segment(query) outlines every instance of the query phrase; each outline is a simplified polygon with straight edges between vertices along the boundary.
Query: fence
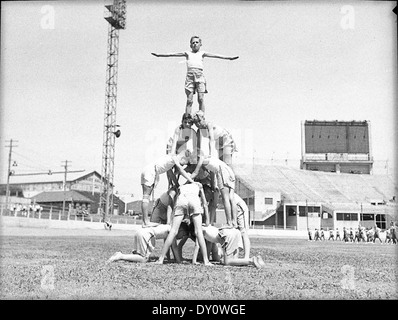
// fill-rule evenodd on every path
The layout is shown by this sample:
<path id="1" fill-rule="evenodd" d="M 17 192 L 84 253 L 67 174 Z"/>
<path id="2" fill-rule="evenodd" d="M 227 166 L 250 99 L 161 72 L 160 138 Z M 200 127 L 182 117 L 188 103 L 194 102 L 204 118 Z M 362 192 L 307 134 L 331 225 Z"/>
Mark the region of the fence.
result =
<path id="1" fill-rule="evenodd" d="M 5 204 L 0 204 L 0 215 L 5 216 L 22 217 L 40 219 L 70 221 L 102 222 L 102 215 L 96 214 L 84 214 L 81 212 L 79 212 L 75 209 L 68 210 L 63 212 L 62 208 L 56 207 L 50 207 L 42 206 L 40 210 L 24 209 L 26 210 L 17 210 L 5 209 Z M 142 220 L 135 217 L 125 216 L 121 217 L 117 216 L 111 216 L 110 219 L 113 224 L 142 224 Z"/>

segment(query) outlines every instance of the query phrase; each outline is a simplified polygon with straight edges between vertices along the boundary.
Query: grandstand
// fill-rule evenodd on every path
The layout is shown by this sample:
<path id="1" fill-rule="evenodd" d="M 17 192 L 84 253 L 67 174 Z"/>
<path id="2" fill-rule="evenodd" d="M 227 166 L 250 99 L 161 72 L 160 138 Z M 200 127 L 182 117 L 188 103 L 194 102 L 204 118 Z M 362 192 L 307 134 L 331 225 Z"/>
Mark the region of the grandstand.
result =
<path id="1" fill-rule="evenodd" d="M 237 178 L 236 191 L 246 202 L 249 206 L 251 223 L 255 225 L 261 225 L 278 228 L 304 230 L 308 228 L 319 228 L 332 229 L 346 227 L 356 227 L 360 224 L 370 228 L 376 224 L 384 230 L 393 221 L 397 221 L 396 195 L 398 190 L 392 176 L 384 175 L 355 174 L 302 170 L 285 166 L 243 165 L 234 165 L 234 170 Z"/>

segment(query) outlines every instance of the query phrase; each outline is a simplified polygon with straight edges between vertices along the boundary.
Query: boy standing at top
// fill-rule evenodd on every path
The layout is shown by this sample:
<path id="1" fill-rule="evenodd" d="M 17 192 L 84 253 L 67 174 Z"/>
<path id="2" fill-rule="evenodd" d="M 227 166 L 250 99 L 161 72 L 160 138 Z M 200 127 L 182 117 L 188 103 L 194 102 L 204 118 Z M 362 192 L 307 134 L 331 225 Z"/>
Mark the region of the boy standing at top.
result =
<path id="1" fill-rule="evenodd" d="M 204 93 L 207 93 L 206 82 L 203 72 L 203 58 L 205 57 L 222 59 L 233 60 L 240 58 L 237 56 L 232 57 L 209 53 L 204 51 L 200 51 L 202 44 L 200 37 L 194 35 L 190 40 L 191 51 L 180 52 L 176 53 L 163 54 L 151 53 L 153 55 L 157 57 L 185 57 L 187 65 L 187 73 L 185 83 L 185 91 L 187 98 L 186 109 L 186 113 L 192 114 L 193 95 L 197 92 L 198 96 L 199 109 L 205 112 L 204 99 Z"/>

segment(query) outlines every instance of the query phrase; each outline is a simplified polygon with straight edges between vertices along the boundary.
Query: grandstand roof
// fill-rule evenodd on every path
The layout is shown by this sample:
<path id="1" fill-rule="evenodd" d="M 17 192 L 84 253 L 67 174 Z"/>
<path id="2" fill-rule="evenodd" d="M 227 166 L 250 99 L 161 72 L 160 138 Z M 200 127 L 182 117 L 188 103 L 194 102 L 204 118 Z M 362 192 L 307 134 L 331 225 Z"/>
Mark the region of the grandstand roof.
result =
<path id="1" fill-rule="evenodd" d="M 316 171 L 302 170 L 284 166 L 271 166 L 257 165 L 253 166 L 235 165 L 233 168 L 236 175 L 239 180 L 250 189 L 268 192 L 280 192 L 283 197 L 284 201 L 290 201 L 294 202 L 303 201 L 316 202 L 335 205 L 349 204 L 352 208 L 353 204 L 358 206 L 382 201 L 386 203 L 391 203 L 391 199 L 398 194 L 398 190 L 397 185 L 392 176 L 381 175 L 333 173 Z"/>

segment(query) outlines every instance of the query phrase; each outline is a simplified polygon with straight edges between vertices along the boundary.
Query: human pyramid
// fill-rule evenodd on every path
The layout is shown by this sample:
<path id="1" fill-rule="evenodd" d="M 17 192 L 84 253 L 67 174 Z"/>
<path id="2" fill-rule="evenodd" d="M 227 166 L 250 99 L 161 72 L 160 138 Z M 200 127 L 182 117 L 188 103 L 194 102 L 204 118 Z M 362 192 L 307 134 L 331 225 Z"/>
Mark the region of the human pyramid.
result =
<path id="1" fill-rule="evenodd" d="M 151 254 L 155 250 L 156 239 L 165 239 L 157 264 L 163 264 L 165 258 L 171 261 L 169 249 L 172 249 L 175 262 L 183 263 L 182 249 L 188 238 L 195 242 L 192 263 L 197 264 L 201 255 L 204 265 L 213 265 L 210 260 L 236 266 L 251 265 L 260 268 L 265 265 L 261 256 L 250 256 L 250 241 L 248 235 L 248 219 L 249 211 L 247 205 L 235 192 L 235 176 L 231 167 L 233 154 L 236 150 L 235 143 L 230 133 L 225 129 L 205 120 L 204 94 L 208 92 L 203 71 L 203 57 L 233 60 L 240 58 L 213 54 L 200 50 L 202 43 L 198 35 L 190 38 L 190 51 L 178 53 L 162 54 L 151 53 L 157 57 L 186 57 L 187 73 L 185 83 L 185 91 L 187 99 L 185 112 L 182 117 L 181 124 L 175 130 L 167 145 L 166 155 L 145 166 L 141 174 L 141 182 L 143 193 L 141 206 L 143 219 L 142 228 L 135 233 L 133 240 L 133 250 L 131 254 L 117 252 L 107 261 L 112 262 L 121 260 L 135 262 L 148 262 Z M 150 216 L 149 214 L 149 199 L 159 180 L 159 175 L 166 173 L 168 181 L 168 189 L 155 202 Z M 218 200 L 221 193 L 227 223 L 219 228 L 214 226 Z M 198 97 L 199 110 L 192 115 L 193 96 L 196 92 Z M 239 249 L 244 249 L 244 258 L 239 257 Z M 198 130 L 191 128 L 194 123 Z M 181 176 L 184 181 L 180 181 Z"/>

